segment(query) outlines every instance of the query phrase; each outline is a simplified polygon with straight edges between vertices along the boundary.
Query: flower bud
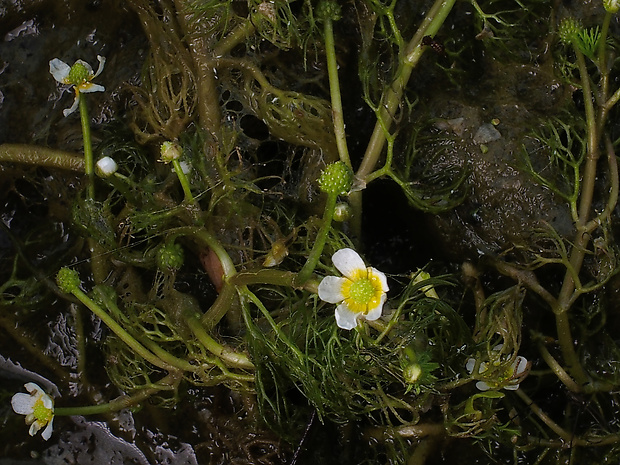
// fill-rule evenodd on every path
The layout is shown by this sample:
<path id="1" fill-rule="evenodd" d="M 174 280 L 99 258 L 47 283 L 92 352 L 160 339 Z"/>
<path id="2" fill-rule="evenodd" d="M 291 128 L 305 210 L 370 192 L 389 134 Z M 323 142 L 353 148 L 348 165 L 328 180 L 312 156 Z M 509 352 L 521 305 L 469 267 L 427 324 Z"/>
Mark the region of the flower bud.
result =
<path id="1" fill-rule="evenodd" d="M 333 219 L 334 221 L 341 222 L 347 221 L 351 218 L 352 210 L 349 204 L 343 202 L 339 202 L 335 207 Z"/>
<path id="2" fill-rule="evenodd" d="M 96 165 L 98 175 L 103 178 L 106 178 L 112 175 L 117 171 L 118 167 L 117 163 L 110 157 L 105 157 L 101 158 Z"/>
<path id="3" fill-rule="evenodd" d="M 415 384 L 419 380 L 422 373 L 422 367 L 417 363 L 413 363 L 403 368 L 403 377 L 405 381 L 410 384 Z"/>
<path id="4" fill-rule="evenodd" d="M 319 186 L 322 191 L 329 194 L 344 195 L 348 193 L 351 188 L 353 180 L 353 172 L 344 162 L 340 161 L 329 165 L 323 171 L 319 179 Z"/>

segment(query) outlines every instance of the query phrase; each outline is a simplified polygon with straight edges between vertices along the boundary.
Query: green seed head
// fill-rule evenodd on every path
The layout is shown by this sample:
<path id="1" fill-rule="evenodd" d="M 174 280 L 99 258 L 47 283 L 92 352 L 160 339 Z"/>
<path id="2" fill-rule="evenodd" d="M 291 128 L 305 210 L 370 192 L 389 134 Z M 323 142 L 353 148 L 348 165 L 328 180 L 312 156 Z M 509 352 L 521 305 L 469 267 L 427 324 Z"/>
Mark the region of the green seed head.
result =
<path id="1" fill-rule="evenodd" d="M 341 161 L 328 165 L 322 173 L 319 179 L 319 186 L 322 191 L 329 194 L 344 195 L 348 193 L 352 185 L 353 179 L 353 174 L 351 169 L 343 162 Z"/>
<path id="2" fill-rule="evenodd" d="M 70 294 L 79 289 L 80 283 L 79 275 L 77 271 L 69 268 L 61 268 L 56 276 L 56 280 L 57 284 L 61 291 Z"/>
<path id="3" fill-rule="evenodd" d="M 71 68 L 69 73 L 67 77 L 67 83 L 75 85 L 79 85 L 93 78 L 90 71 L 81 60 L 78 60 Z"/>
<path id="4" fill-rule="evenodd" d="M 161 247 L 157 256 L 157 262 L 158 268 L 162 271 L 172 271 L 180 269 L 184 261 L 184 252 L 182 246 L 177 243 L 169 243 L 171 244 L 166 244 Z"/>
<path id="5" fill-rule="evenodd" d="M 323 0 L 318 6 L 316 11 L 316 15 L 319 20 L 322 21 L 329 19 L 333 21 L 338 21 L 342 16 L 341 12 L 341 8 L 338 2 L 331 0 Z"/>
<path id="6" fill-rule="evenodd" d="M 375 291 L 371 281 L 368 279 L 364 278 L 353 282 L 350 287 L 349 294 L 349 298 L 355 302 L 361 304 L 369 304 L 373 297 L 374 297 Z"/>
<path id="7" fill-rule="evenodd" d="M 580 22 L 574 18 L 569 17 L 562 20 L 558 29 L 558 34 L 562 42 L 567 45 L 572 43 L 572 41 L 578 37 L 583 28 Z"/>

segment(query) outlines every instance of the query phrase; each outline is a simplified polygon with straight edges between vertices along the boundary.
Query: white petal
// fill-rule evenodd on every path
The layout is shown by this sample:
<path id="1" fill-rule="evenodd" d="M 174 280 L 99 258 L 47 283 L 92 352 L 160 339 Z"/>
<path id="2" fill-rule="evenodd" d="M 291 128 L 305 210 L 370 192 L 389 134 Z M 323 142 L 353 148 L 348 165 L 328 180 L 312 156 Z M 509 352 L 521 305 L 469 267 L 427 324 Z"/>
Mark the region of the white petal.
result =
<path id="1" fill-rule="evenodd" d="M 32 413 L 36 399 L 34 396 L 27 394 L 21 393 L 17 393 L 12 397 L 11 402 L 12 407 L 16 414 L 27 415 Z"/>
<path id="2" fill-rule="evenodd" d="M 80 92 L 76 93 L 74 101 L 71 107 L 67 109 L 63 110 L 63 115 L 66 117 L 72 113 L 78 108 L 79 100 L 79 93 Z"/>
<path id="3" fill-rule="evenodd" d="M 373 267 L 369 267 L 368 269 L 370 274 L 377 278 L 380 282 L 381 284 L 381 288 L 383 292 L 387 292 L 389 291 L 389 287 L 388 287 L 386 275 L 382 272 Z"/>
<path id="4" fill-rule="evenodd" d="M 56 58 L 49 62 L 50 72 L 54 78 L 56 80 L 61 83 L 66 84 L 65 80 L 69 74 L 71 67 L 67 64 L 60 60 Z"/>
<path id="5" fill-rule="evenodd" d="M 527 359 L 521 356 L 518 356 L 515 361 L 515 376 L 518 376 L 524 373 L 527 368 L 527 363 L 528 365 Z"/>
<path id="6" fill-rule="evenodd" d="M 359 315 L 351 311 L 346 304 L 342 303 L 337 307 L 335 311 L 335 315 L 336 321 L 338 326 L 343 329 L 350 330 L 357 326 L 357 316 Z"/>
<path id="7" fill-rule="evenodd" d="M 82 93 L 102 92 L 106 90 L 105 89 L 104 87 L 100 85 L 92 83 L 93 82 L 89 82 L 83 84 L 79 86 L 79 92 Z"/>
<path id="8" fill-rule="evenodd" d="M 46 427 L 43 431 L 42 433 L 42 437 L 44 440 L 48 440 L 51 437 L 53 428 L 53 417 L 52 417 Z"/>
<path id="9" fill-rule="evenodd" d="M 45 391 L 37 384 L 33 382 L 29 382 L 24 385 L 24 386 L 29 393 L 33 393 L 37 392 L 40 393 L 45 393 Z"/>
<path id="10" fill-rule="evenodd" d="M 99 64 L 97 72 L 94 74 L 93 78 L 94 78 L 101 74 L 102 70 L 103 71 L 106 60 L 106 58 L 101 56 L 97 55 L 97 57 Z"/>
<path id="11" fill-rule="evenodd" d="M 324 277 L 318 287 L 318 294 L 320 299 L 326 302 L 331 303 L 337 303 L 342 302 L 345 298 L 342 293 L 342 288 L 347 279 L 339 277 L 329 276 Z"/>
<path id="12" fill-rule="evenodd" d="M 75 62 L 74 65 L 79 63 L 83 66 L 85 67 L 89 76 L 93 76 L 93 70 L 90 64 L 80 59 Z"/>
<path id="13" fill-rule="evenodd" d="M 41 429 L 42 426 L 39 421 L 34 421 L 30 426 L 29 433 L 31 436 L 35 436 L 37 432 Z"/>
<path id="14" fill-rule="evenodd" d="M 363 261 L 357 252 L 349 248 L 343 248 L 333 254 L 332 259 L 334 266 L 345 276 L 350 278 L 355 277 L 356 272 L 361 269 L 365 271 L 366 267 Z"/>
<path id="15" fill-rule="evenodd" d="M 472 358 L 469 358 L 466 363 L 466 368 L 469 374 L 471 374 L 473 371 L 475 366 L 476 360 Z"/>
<path id="16" fill-rule="evenodd" d="M 490 387 L 486 382 L 482 381 L 478 381 L 476 384 L 476 387 L 481 391 L 486 391 L 490 389 Z"/>
<path id="17" fill-rule="evenodd" d="M 114 159 L 108 156 L 102 158 L 97 161 L 96 166 L 101 176 L 106 177 L 110 176 L 118 170 L 118 166 Z"/>
<path id="18" fill-rule="evenodd" d="M 384 293 L 381 297 L 379 304 L 374 308 L 369 310 L 367 314 L 364 317 L 366 320 L 373 321 L 377 319 L 381 316 L 384 303 L 386 301 L 386 297 Z"/>
<path id="19" fill-rule="evenodd" d="M 514 383 L 516 384 L 509 384 L 505 386 L 504 385 L 504 389 L 514 391 L 519 389 L 519 383 Z"/>

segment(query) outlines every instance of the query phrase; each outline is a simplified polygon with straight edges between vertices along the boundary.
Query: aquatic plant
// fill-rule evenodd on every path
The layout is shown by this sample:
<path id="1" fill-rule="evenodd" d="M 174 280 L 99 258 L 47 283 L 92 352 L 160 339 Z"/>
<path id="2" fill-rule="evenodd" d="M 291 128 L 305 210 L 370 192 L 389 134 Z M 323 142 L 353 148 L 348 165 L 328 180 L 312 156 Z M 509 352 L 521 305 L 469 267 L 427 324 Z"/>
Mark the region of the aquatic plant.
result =
<path id="1" fill-rule="evenodd" d="M 54 79 L 76 88 L 76 101 L 65 113 L 80 109 L 85 158 L 34 147 L 0 146 L 0 160 L 85 172 L 85 189 L 75 196 L 66 195 L 64 212 L 74 229 L 54 257 L 37 271 L 25 252 L 37 244 L 11 236 L 16 252 L 2 288 L 2 306 L 23 309 L 36 308 L 52 293 L 67 302 L 76 339 L 77 371 L 91 402 L 85 405 L 67 396 L 52 401 L 42 389 L 26 384 L 34 400 L 15 393 L 14 411 L 25 416 L 32 435 L 45 426 L 44 439 L 50 438 L 52 419 L 70 415 L 106 414 L 150 403 L 163 409 L 194 401 L 197 391 L 223 386 L 287 442 L 302 441 L 315 418 L 324 424 L 355 425 L 367 442 L 363 453 L 383 458 L 383 463 L 422 463 L 450 438 L 488 454 L 501 449 L 496 461 L 551 463 L 545 456 L 596 447 L 612 456 L 618 455 L 616 418 L 604 429 L 591 416 L 576 432 L 565 426 L 582 419 L 570 409 L 571 398 L 588 396 L 596 406 L 615 405 L 620 376 L 613 362 L 620 351 L 605 323 L 611 312 L 604 295 L 618 268 L 612 213 L 616 210 L 619 184 L 612 121 L 620 91 L 613 89 L 618 64 L 610 59 L 611 18 L 618 6 L 608 1 L 597 25 L 586 27 L 569 17 L 551 26 L 559 74 L 582 99 L 539 123 L 524 140 L 520 166 L 567 206 L 573 228 L 569 236 L 548 224 L 531 233 L 532 241 L 481 254 L 479 262 L 466 261 L 459 276 L 453 264 L 415 263 L 383 274 L 371 265 L 380 258 L 362 220 L 372 187 L 389 185 L 400 192 L 408 205 L 396 213 L 383 201 L 385 223 L 415 211 L 434 215 L 456 209 L 467 197 L 470 166 L 432 168 L 449 147 L 449 137 L 422 109 L 415 85 L 434 64 L 423 56 L 454 56 L 451 69 L 438 65 L 433 72 L 451 82 L 464 69 L 466 50 L 455 51 L 456 34 L 444 26 L 462 7 L 475 16 L 481 47 L 514 51 L 522 30 L 510 34 L 536 12 L 520 2 L 438 0 L 424 5 L 365 0 L 352 4 L 327 0 L 244 2 L 201 0 L 186 2 L 133 0 L 128 3 L 141 22 L 151 45 L 139 84 L 126 87 L 135 103 L 123 122 L 134 138 L 107 134 L 96 149 L 99 160 L 95 166 L 85 93 L 104 89 L 91 81 L 101 73 L 79 59 L 72 68 L 56 59 L 49 63 Z M 1 318 L 2 327 L 65 384 L 71 375 L 34 342 L 16 332 L 27 317 L 19 312 Z M 90 378 L 93 352 L 102 359 L 106 377 L 121 393 L 116 397 Z M 347 125 L 349 99 L 364 105 L 366 126 Z M 97 340 L 88 340 L 86 310 L 105 328 Z M 359 50 L 354 71 L 344 65 L 348 49 Z M 415 26 L 403 8 L 414 8 Z M 598 166 L 603 153 L 607 167 Z"/>

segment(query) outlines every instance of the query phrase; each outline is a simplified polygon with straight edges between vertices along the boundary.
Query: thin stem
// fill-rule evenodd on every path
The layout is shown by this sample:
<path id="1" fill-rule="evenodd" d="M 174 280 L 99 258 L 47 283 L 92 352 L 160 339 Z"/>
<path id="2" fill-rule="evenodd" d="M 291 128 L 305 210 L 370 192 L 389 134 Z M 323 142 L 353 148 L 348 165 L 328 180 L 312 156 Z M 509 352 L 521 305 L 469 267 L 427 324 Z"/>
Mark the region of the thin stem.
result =
<path id="1" fill-rule="evenodd" d="M 221 264 L 225 280 L 236 274 L 236 268 L 230 257 L 224 248 L 217 239 L 204 228 L 193 226 L 185 226 L 170 230 L 169 240 L 173 240 L 174 237 L 181 236 L 190 236 L 196 241 L 205 245 L 211 249 L 217 256 Z"/>
<path id="2" fill-rule="evenodd" d="M 422 44 L 423 37 L 429 35 L 433 37 L 444 23 L 456 0 L 437 0 L 431 8 L 406 49 L 395 79 L 391 85 L 385 90 L 382 100 L 382 107 L 378 112 L 378 120 L 375 126 L 361 164 L 357 172 L 357 176 L 364 180 L 374 169 L 383 149 L 386 139 L 386 132 L 389 128 L 392 120 L 401 101 L 404 90 L 415 67 L 424 53 L 425 48 Z"/>
<path id="3" fill-rule="evenodd" d="M 577 393 L 582 391 L 581 387 L 575 383 L 575 382 L 559 363 L 555 359 L 549 352 L 542 342 L 543 341 L 539 341 L 537 345 L 543 359 L 555 374 L 558 378 L 564 384 L 568 387 L 570 391 Z"/>
<path id="4" fill-rule="evenodd" d="M 328 194 L 323 219 L 323 223 L 318 233 L 313 247 L 306 262 L 295 280 L 295 286 L 302 286 L 310 278 L 320 259 L 330 230 L 337 199 L 337 194 Z"/>
<path id="5" fill-rule="evenodd" d="M 91 139 L 90 124 L 85 94 L 84 96 L 82 93 L 79 97 L 79 104 L 80 118 L 83 137 L 84 153 L 84 170 L 87 177 L 88 186 L 87 187 L 87 198 L 94 199 L 94 164 Z"/>
<path id="6" fill-rule="evenodd" d="M 91 299 L 79 288 L 74 288 L 70 292 L 94 313 L 98 317 L 106 324 L 110 330 L 114 333 L 137 354 L 153 365 L 166 370 L 173 370 L 176 368 L 160 359 L 147 349 L 121 326 L 104 310 Z"/>
<path id="7" fill-rule="evenodd" d="M 190 329 L 194 335 L 203 346 L 207 350 L 230 366 L 245 369 L 254 369 L 254 365 L 245 354 L 237 352 L 219 343 L 208 334 L 197 316 L 190 314 L 186 314 L 185 319 Z"/>
<path id="8" fill-rule="evenodd" d="M 169 390 L 179 381 L 180 377 L 178 373 L 171 373 L 155 384 L 147 388 L 142 389 L 132 396 L 121 396 L 107 403 L 89 406 L 73 407 L 54 407 L 54 416 L 65 416 L 84 415 L 108 413 L 118 411 L 135 406 L 152 395 L 162 390 Z"/>
<path id="9" fill-rule="evenodd" d="M 568 311 L 572 304 L 576 285 L 573 273 L 578 276 L 582 266 L 590 236 L 586 233 L 585 229 L 591 210 L 596 177 L 596 169 L 599 156 L 598 144 L 599 140 L 599 132 L 597 128 L 590 80 L 584 56 L 575 44 L 574 48 L 580 73 L 584 100 L 587 131 L 587 153 L 580 196 L 577 222 L 576 226 L 577 232 L 569 260 L 569 264 L 556 304 L 553 308 L 556 318 L 556 325 L 559 342 L 563 356 L 571 374 L 579 384 L 584 385 L 588 382 L 588 378 L 580 362 L 574 346 L 568 315 Z"/>
<path id="10" fill-rule="evenodd" d="M 172 162 L 175 173 L 176 173 L 184 192 L 185 200 L 187 203 L 194 204 L 195 200 L 191 191 L 191 186 L 189 181 L 183 170 L 181 163 L 178 159 L 173 159 Z"/>
<path id="11" fill-rule="evenodd" d="M 238 24 L 229 34 L 217 43 L 212 52 L 214 57 L 220 57 L 231 51 L 234 47 L 243 42 L 246 38 L 255 33 L 255 29 L 254 25 L 250 19 L 245 19 L 242 23 Z"/>
<path id="12" fill-rule="evenodd" d="M 324 22 L 324 29 L 325 47 L 329 80 L 331 101 L 333 123 L 335 136 L 340 160 L 351 168 L 351 163 L 348 151 L 346 137 L 345 127 L 340 89 L 338 73 L 338 69 L 333 28 L 333 22 L 331 18 L 327 18 Z"/>

